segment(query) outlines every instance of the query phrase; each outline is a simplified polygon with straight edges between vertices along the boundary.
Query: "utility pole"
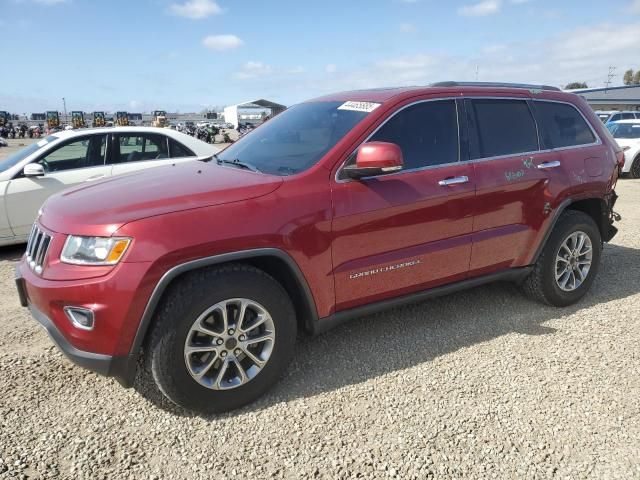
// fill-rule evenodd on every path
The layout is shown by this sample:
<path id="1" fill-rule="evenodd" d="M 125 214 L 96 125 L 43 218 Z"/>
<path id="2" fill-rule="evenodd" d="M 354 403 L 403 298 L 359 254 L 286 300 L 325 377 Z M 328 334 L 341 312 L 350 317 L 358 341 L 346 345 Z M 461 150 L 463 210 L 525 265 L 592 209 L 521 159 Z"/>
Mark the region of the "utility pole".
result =
<path id="1" fill-rule="evenodd" d="M 66 102 L 65 97 L 62 97 L 63 105 L 64 109 L 64 113 L 65 123 L 68 123 L 67 115 Z"/>
<path id="2" fill-rule="evenodd" d="M 480 66 L 476 65 L 475 74 L 475 80 L 478 81 L 479 71 L 479 67 Z"/>
<path id="3" fill-rule="evenodd" d="M 616 68 L 615 66 L 609 66 L 609 69 L 606 82 L 605 83 L 605 94 L 609 87 L 612 82 L 612 79 L 616 76 L 615 72 Z"/>

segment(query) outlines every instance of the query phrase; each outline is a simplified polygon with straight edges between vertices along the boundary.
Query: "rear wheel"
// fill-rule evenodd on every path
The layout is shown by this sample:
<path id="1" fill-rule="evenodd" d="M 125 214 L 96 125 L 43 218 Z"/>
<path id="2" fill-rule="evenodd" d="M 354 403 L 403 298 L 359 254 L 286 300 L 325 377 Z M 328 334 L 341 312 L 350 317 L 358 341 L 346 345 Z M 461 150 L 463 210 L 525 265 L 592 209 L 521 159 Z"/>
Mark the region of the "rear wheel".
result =
<path id="1" fill-rule="evenodd" d="M 561 307 L 570 305 L 576 302 L 585 295 L 593 282 L 598 270 L 602 246 L 600 232 L 593 219 L 584 212 L 569 210 L 562 214 L 535 265 L 533 270 L 523 284 L 523 289 L 529 297 L 547 304 Z"/>
<path id="2" fill-rule="evenodd" d="M 150 383 L 167 398 L 179 406 L 200 413 L 218 413 L 238 408 L 257 399 L 276 383 L 290 361 L 296 337 L 296 320 L 293 306 L 286 292 L 280 284 L 265 273 L 252 267 L 237 265 L 191 273 L 183 279 L 169 292 L 157 314 L 145 354 L 142 381 L 148 385 L 141 391 L 148 391 Z"/>

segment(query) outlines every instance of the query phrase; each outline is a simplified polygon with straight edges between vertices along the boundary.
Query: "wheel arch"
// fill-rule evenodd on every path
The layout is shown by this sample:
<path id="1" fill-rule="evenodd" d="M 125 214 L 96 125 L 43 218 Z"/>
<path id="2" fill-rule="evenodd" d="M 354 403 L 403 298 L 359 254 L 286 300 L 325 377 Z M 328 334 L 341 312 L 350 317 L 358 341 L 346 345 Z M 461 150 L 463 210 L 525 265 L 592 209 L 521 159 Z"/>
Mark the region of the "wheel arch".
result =
<path id="1" fill-rule="evenodd" d="M 591 217 L 597 225 L 601 235 L 603 242 L 607 242 L 614 236 L 617 231 L 612 225 L 611 216 L 611 210 L 616 197 L 612 191 L 612 195 L 605 198 L 594 197 L 578 199 L 566 199 L 556 209 L 552 220 L 543 238 L 534 255 L 532 263 L 536 262 L 545 246 L 562 213 L 567 210 L 581 211 Z"/>
<path id="2" fill-rule="evenodd" d="M 317 321 L 318 316 L 316 306 L 311 291 L 303 274 L 297 264 L 289 254 L 277 248 L 261 248 L 249 250 L 222 254 L 198 259 L 174 266 L 165 273 L 156 285 L 146 306 L 138 326 L 137 331 L 124 364 L 118 366 L 117 376 L 123 385 L 131 386 L 134 381 L 139 354 L 152 324 L 154 316 L 159 304 L 171 285 L 178 281 L 184 275 L 200 269 L 237 263 L 250 265 L 261 270 L 270 275 L 283 286 L 292 300 L 300 327 L 311 333 L 313 324 Z"/>

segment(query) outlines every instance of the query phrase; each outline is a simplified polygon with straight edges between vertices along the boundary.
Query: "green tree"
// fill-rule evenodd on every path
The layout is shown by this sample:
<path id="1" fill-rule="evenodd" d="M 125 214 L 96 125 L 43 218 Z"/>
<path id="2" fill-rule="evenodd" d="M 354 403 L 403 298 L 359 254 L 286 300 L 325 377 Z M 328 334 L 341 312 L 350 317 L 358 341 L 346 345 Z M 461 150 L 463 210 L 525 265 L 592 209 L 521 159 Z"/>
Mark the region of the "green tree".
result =
<path id="1" fill-rule="evenodd" d="M 634 70 L 630 69 L 624 72 L 623 81 L 624 85 L 631 85 L 633 84 L 634 74 Z"/>
<path id="2" fill-rule="evenodd" d="M 640 85 L 640 70 L 639 70 L 634 73 L 632 84 L 635 85 Z"/>
<path id="3" fill-rule="evenodd" d="M 565 90 L 579 89 L 584 88 L 588 88 L 588 86 L 586 82 L 572 82 L 568 84 L 567 84 L 565 88 Z"/>

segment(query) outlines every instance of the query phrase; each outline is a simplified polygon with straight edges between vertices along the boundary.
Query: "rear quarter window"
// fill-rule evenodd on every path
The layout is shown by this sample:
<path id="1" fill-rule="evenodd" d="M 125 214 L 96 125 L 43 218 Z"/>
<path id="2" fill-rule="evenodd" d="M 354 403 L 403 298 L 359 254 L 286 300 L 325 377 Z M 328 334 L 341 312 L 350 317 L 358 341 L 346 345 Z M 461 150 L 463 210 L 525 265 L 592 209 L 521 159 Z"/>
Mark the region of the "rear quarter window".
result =
<path id="1" fill-rule="evenodd" d="M 541 140 L 545 148 L 559 148 L 583 145 L 594 143 L 596 139 L 591 129 L 584 118 L 576 108 L 569 104 L 553 102 L 534 101 L 536 117 L 540 130 Z"/>

